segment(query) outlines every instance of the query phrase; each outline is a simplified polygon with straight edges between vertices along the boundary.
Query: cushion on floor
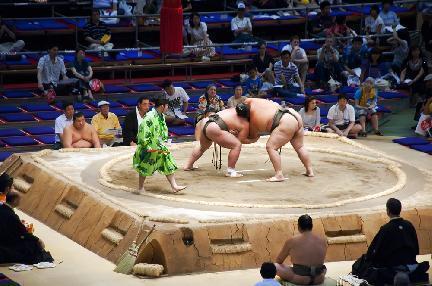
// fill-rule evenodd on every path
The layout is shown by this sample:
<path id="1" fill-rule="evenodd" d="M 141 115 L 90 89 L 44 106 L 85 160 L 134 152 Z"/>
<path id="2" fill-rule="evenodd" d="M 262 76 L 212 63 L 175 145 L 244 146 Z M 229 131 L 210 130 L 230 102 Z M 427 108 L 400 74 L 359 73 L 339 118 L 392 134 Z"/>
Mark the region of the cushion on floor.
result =
<path id="1" fill-rule="evenodd" d="M 160 91 L 161 89 L 161 88 L 155 85 L 151 84 L 141 84 L 137 85 L 133 85 L 127 86 L 131 89 L 136 92 L 141 92 L 156 91 Z"/>
<path id="2" fill-rule="evenodd" d="M 0 152 L 0 162 L 2 162 L 6 160 L 7 158 L 13 154 L 12 152 L 4 151 L 5 152 Z"/>
<path id="3" fill-rule="evenodd" d="M 27 133 L 28 133 L 32 135 L 41 135 L 54 134 L 54 128 L 49 126 L 34 126 L 30 127 L 23 128 L 23 130 Z"/>
<path id="4" fill-rule="evenodd" d="M 107 93 L 128 93 L 130 92 L 129 88 L 128 88 L 124 86 L 111 85 L 107 84 L 108 85 L 104 85 L 104 92 Z"/>
<path id="5" fill-rule="evenodd" d="M 175 126 L 173 127 L 169 127 L 169 132 L 173 133 L 179 136 L 192 135 L 194 134 L 195 130 L 196 129 L 192 126 Z"/>
<path id="6" fill-rule="evenodd" d="M 432 154 L 432 143 L 425 145 L 411 145 L 410 148 L 411 148 L 418 151 L 430 154 L 431 156 Z"/>
<path id="7" fill-rule="evenodd" d="M 29 113 L 10 113 L 6 114 L 0 114 L 0 118 L 8 122 L 22 122 L 35 121 L 34 117 Z"/>
<path id="8" fill-rule="evenodd" d="M 20 130 L 16 128 L 8 128 L 6 129 L 0 129 L 0 137 L 4 137 L 19 136 L 25 136 L 25 134 Z"/>
<path id="9" fill-rule="evenodd" d="M 19 137 L 13 137 L 3 138 L 2 141 L 11 146 L 23 146 L 36 145 L 39 143 L 30 137 L 21 136 Z"/>
<path id="10" fill-rule="evenodd" d="M 426 145 L 431 143 L 427 141 L 427 140 L 421 137 L 404 137 L 406 138 L 393 139 L 393 142 L 396 143 L 406 146 L 419 145 Z"/>

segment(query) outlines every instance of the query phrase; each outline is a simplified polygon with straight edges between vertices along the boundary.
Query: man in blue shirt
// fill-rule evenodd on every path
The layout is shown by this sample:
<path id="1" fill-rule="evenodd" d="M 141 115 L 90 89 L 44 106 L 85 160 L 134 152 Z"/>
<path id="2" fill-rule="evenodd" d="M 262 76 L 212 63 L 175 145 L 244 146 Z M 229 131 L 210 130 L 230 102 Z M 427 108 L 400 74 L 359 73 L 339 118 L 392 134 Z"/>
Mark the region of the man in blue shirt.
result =
<path id="1" fill-rule="evenodd" d="M 342 65 L 344 70 L 343 74 L 346 79 L 350 75 L 359 77 L 360 73 L 356 75 L 355 69 L 360 69 L 363 61 L 367 56 L 368 49 L 366 45 L 363 45 L 363 41 L 361 37 L 357 37 L 353 39 L 352 45 L 345 48 L 344 53 L 342 59 Z"/>

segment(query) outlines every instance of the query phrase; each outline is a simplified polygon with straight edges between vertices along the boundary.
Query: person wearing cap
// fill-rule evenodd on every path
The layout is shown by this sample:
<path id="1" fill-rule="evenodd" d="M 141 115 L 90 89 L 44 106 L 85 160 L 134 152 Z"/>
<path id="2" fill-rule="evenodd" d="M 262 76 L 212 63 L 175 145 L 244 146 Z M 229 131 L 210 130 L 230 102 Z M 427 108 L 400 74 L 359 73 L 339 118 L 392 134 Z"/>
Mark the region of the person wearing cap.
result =
<path id="1" fill-rule="evenodd" d="M 254 36 L 253 38 L 252 29 L 252 25 L 251 21 L 249 17 L 245 17 L 245 9 L 246 7 L 244 3 L 240 2 L 237 7 L 238 7 L 238 9 L 237 16 L 232 19 L 231 22 L 231 29 L 234 34 L 235 39 L 232 43 L 241 43 L 256 42 L 258 41 Z"/>
<path id="2" fill-rule="evenodd" d="M 121 129 L 119 121 L 117 116 L 113 113 L 109 112 L 110 104 L 109 102 L 103 100 L 98 103 L 98 105 L 100 112 L 93 116 L 91 121 L 91 125 L 95 128 L 101 143 L 101 145 L 105 144 L 111 146 L 114 142 L 115 136 L 111 131 L 116 130 L 120 130 Z"/>
<path id="3" fill-rule="evenodd" d="M 83 113 L 78 111 L 73 114 L 73 123 L 69 126 L 64 129 L 62 142 L 64 148 L 101 148 L 100 139 L 99 141 L 98 135 L 94 127 L 86 122 L 85 118 Z"/>
<path id="4" fill-rule="evenodd" d="M 63 136 L 63 131 L 66 127 L 71 125 L 73 122 L 73 115 L 75 110 L 74 109 L 73 103 L 69 102 L 65 102 L 63 105 L 63 112 L 65 113 L 59 116 L 55 119 L 55 140 L 54 149 L 57 150 L 62 148 Z"/>
<path id="5" fill-rule="evenodd" d="M 10 205 L 6 203 L 6 196 L 12 191 L 13 185 L 13 178 L 4 173 L 0 175 L 0 235 L 0 264 L 11 263 L 15 263 L 32 264 L 42 262 L 52 262 L 53 260 L 49 252 L 44 251 L 45 246 L 43 242 L 37 237 L 27 231 L 26 227 Z"/>

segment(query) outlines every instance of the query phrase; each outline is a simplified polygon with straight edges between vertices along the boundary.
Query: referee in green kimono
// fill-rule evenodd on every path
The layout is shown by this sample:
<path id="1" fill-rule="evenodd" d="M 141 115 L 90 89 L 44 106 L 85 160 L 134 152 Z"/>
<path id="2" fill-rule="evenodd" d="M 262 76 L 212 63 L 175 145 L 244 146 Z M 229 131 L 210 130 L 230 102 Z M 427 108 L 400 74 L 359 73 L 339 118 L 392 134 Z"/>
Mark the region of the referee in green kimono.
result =
<path id="1" fill-rule="evenodd" d="M 166 112 L 168 108 L 168 101 L 165 99 L 157 99 L 155 103 L 155 108 L 146 114 L 138 129 L 137 140 L 138 142 L 136 151 L 133 158 L 133 167 L 139 174 L 139 187 L 136 193 L 138 194 L 145 191 L 144 184 L 146 177 L 152 175 L 157 171 L 166 176 L 174 193 L 182 190 L 186 188 L 186 186 L 178 186 L 173 173 L 177 170 L 177 166 L 172 155 L 164 143 L 168 140 L 168 129 L 165 120 L 164 112 Z"/>

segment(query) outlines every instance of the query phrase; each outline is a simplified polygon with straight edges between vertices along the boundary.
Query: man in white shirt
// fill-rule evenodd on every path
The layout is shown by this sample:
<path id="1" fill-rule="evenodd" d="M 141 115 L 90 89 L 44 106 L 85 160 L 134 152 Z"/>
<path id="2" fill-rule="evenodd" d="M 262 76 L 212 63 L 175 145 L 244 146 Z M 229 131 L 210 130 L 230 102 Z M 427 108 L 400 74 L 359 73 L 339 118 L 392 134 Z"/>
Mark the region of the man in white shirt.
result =
<path id="1" fill-rule="evenodd" d="M 241 43 L 254 42 L 258 42 L 258 39 L 255 38 L 252 33 L 252 26 L 250 18 L 244 16 L 245 12 L 245 8 L 246 8 L 244 3 L 240 2 L 238 5 L 238 12 L 236 17 L 231 20 L 231 29 L 234 34 L 235 39 L 232 43 Z"/>
<path id="2" fill-rule="evenodd" d="M 185 124 L 185 120 L 188 116 L 186 114 L 188 106 L 189 97 L 185 90 L 181 87 L 174 87 L 172 81 L 166 79 L 162 84 L 164 98 L 168 100 L 169 108 L 165 113 L 166 117 L 165 117 L 167 124 L 176 125 L 181 125 Z"/>
<path id="3" fill-rule="evenodd" d="M 355 112 L 354 107 L 348 104 L 348 97 L 344 94 L 340 94 L 338 97 L 338 103 L 332 106 L 329 111 L 327 117 L 329 120 L 329 127 L 328 131 L 333 132 L 341 136 L 356 138 L 358 134 L 362 129 L 361 125 L 355 123 Z"/>
<path id="4" fill-rule="evenodd" d="M 63 108 L 64 114 L 63 114 L 56 118 L 55 123 L 55 140 L 54 149 L 57 150 L 62 148 L 63 136 L 63 132 L 64 128 L 65 128 L 73 123 L 74 106 L 71 102 L 67 102 L 63 104 Z"/>

